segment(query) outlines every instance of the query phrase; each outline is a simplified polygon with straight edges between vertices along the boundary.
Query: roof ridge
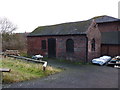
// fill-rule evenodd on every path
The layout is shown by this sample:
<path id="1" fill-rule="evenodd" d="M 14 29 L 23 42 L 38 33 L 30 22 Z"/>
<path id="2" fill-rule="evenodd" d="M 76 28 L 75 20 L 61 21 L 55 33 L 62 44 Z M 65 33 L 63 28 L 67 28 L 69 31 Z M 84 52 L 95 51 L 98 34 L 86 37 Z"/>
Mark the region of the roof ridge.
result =
<path id="1" fill-rule="evenodd" d="M 60 25 L 67 24 L 80 23 L 89 21 L 93 21 L 90 19 L 86 20 L 80 21 L 68 22 L 62 23 L 50 25 L 38 26 L 37 28 L 43 27 L 47 27 L 56 26 Z"/>
<path id="2" fill-rule="evenodd" d="M 100 15 L 102 16 L 96 16 L 90 19 L 95 19 L 103 17 L 108 17 L 116 19 L 120 19 L 112 16 L 104 15 Z"/>
<path id="3" fill-rule="evenodd" d="M 68 34 L 66 35 L 70 34 L 74 35 L 72 34 L 85 34 L 86 31 L 89 26 L 92 22 L 92 20 L 83 20 L 85 21 L 71 22 L 58 24 L 54 25 L 46 26 L 41 26 L 37 27 L 34 31 L 29 34 L 30 35 L 42 35 L 40 36 L 47 35 L 64 35 Z"/>

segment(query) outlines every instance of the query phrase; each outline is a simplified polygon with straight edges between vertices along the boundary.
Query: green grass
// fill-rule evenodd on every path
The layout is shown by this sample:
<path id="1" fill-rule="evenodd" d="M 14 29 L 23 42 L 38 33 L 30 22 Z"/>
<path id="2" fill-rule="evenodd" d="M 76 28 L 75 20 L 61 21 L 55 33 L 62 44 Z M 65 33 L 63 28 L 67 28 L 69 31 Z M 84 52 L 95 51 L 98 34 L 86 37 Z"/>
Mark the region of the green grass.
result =
<path id="1" fill-rule="evenodd" d="M 2 68 L 10 68 L 11 70 L 11 72 L 3 72 L 3 78 L 2 82 L 5 83 L 9 83 L 18 82 L 22 81 L 27 80 L 38 78 L 46 76 L 57 73 L 57 72 L 61 72 L 62 71 L 61 69 L 49 66 L 47 66 L 46 71 L 42 71 L 42 64 L 34 63 L 20 60 L 16 60 L 11 58 L 5 58 L 7 59 L 0 60 L 0 65 L 2 65 Z"/>

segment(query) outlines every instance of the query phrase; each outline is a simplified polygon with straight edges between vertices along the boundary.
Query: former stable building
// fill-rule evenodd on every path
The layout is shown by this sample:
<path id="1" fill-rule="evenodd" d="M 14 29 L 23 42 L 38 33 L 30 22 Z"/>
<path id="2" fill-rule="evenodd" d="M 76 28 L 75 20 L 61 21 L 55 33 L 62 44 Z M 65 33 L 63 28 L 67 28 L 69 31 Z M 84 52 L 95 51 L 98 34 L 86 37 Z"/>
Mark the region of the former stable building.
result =
<path id="1" fill-rule="evenodd" d="M 68 60 L 82 61 L 87 62 L 92 60 L 92 58 L 98 57 L 104 55 L 115 56 L 120 55 L 120 19 L 104 15 L 105 16 L 101 16 L 95 17 L 89 20 L 78 22 L 74 22 L 59 24 L 58 25 L 44 26 L 36 28 L 33 32 L 28 35 L 28 54 L 31 55 L 37 54 L 41 54 L 45 56 L 52 57 L 70 59 Z"/>
<path id="2" fill-rule="evenodd" d="M 101 33 L 101 55 L 105 55 L 114 56 L 120 55 L 120 19 L 104 15 L 105 16 L 101 16 L 93 18 L 94 20 L 95 18 L 95 20 L 98 25 L 98 27 Z"/>
<path id="3" fill-rule="evenodd" d="M 94 58 L 97 57 L 99 57 L 101 53 L 100 51 L 101 49 L 101 34 L 98 28 L 98 27 L 97 23 L 93 20 L 88 20 L 84 21 L 74 22 L 60 24 L 48 26 L 44 26 L 36 28 L 34 31 L 29 34 L 27 38 L 28 40 L 28 54 L 31 55 L 40 54 L 44 56 L 59 58 L 63 58 L 68 60 L 82 62 L 88 62 Z"/>

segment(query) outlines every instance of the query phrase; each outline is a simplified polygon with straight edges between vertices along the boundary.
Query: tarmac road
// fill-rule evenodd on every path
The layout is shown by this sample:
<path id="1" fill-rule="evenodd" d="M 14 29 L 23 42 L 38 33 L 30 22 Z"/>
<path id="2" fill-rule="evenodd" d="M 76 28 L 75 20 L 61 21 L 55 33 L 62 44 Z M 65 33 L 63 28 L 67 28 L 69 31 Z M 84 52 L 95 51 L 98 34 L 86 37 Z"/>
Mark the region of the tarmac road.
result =
<path id="1" fill-rule="evenodd" d="M 56 67 L 64 68 L 65 70 L 62 72 L 52 75 L 42 78 L 32 80 L 21 82 L 10 84 L 3 85 L 3 88 L 118 88 L 118 69 L 113 68 L 111 67 L 105 66 L 89 65 L 78 65 L 65 62 L 60 62 L 53 60 L 49 60 L 48 63 L 50 65 Z"/>

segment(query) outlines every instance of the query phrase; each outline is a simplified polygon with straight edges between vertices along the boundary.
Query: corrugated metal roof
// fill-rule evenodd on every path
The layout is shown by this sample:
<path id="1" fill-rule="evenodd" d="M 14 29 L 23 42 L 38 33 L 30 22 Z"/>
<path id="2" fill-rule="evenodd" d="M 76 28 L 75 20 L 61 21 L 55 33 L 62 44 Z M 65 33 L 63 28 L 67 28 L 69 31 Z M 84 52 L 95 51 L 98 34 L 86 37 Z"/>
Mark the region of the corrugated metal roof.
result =
<path id="1" fill-rule="evenodd" d="M 60 24 L 48 26 L 43 26 L 36 28 L 33 32 L 28 35 L 29 36 L 39 36 L 50 35 L 48 36 L 53 35 L 67 35 L 82 34 L 86 34 L 86 32 L 88 29 L 88 28 L 90 25 L 92 21 L 93 20 L 89 20 L 85 21 L 73 22 Z"/>
<path id="2" fill-rule="evenodd" d="M 101 33 L 102 37 L 102 44 L 120 44 L 120 31 L 114 31 L 112 32 L 103 32 Z"/>

